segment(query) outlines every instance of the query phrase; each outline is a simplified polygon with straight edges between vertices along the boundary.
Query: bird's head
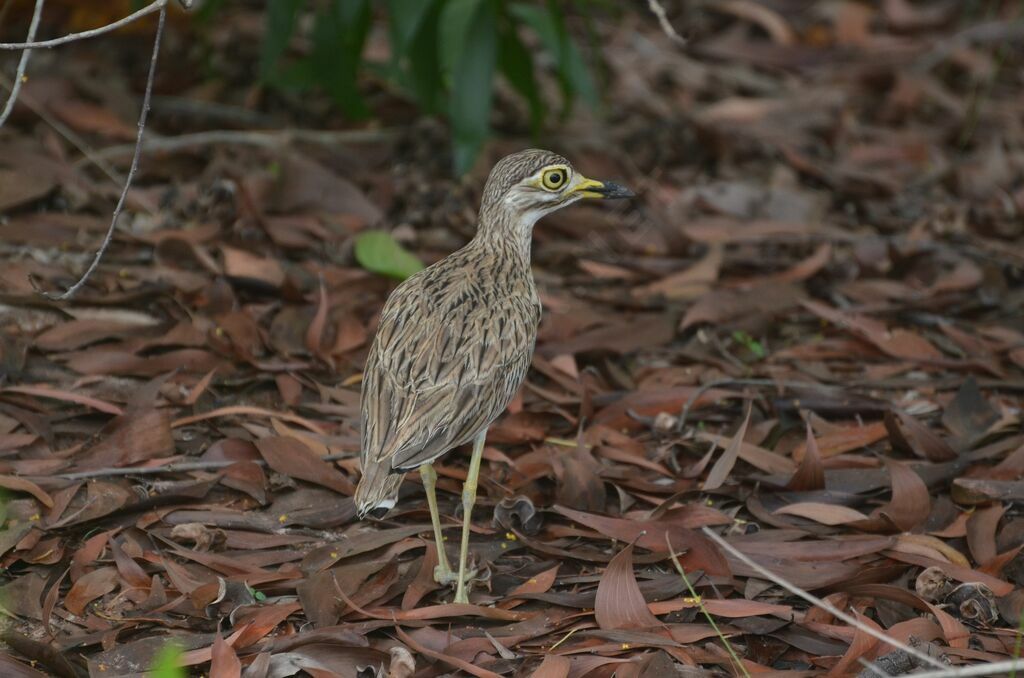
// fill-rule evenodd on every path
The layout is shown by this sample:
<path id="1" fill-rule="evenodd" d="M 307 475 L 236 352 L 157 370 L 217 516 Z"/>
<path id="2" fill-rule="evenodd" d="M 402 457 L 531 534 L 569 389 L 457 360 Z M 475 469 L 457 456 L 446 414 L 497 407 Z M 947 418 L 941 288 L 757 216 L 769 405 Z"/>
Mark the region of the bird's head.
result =
<path id="1" fill-rule="evenodd" d="M 547 150 L 529 149 L 505 157 L 494 166 L 486 183 L 482 199 L 481 216 L 485 219 L 511 219 L 520 226 L 531 228 L 540 217 L 584 199 L 612 199 L 634 197 L 634 192 L 614 182 L 590 179 L 575 169 L 566 158 Z"/>

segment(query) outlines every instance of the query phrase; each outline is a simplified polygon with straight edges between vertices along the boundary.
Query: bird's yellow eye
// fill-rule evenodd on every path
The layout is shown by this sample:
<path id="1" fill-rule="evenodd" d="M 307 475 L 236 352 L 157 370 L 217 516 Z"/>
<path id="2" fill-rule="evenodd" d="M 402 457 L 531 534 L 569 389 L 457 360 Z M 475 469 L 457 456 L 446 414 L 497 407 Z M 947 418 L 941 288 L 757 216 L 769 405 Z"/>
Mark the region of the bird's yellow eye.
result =
<path id="1" fill-rule="evenodd" d="M 567 180 L 567 171 L 562 168 L 554 168 L 545 171 L 542 176 L 542 184 L 545 189 L 553 191 L 561 189 L 565 184 Z"/>

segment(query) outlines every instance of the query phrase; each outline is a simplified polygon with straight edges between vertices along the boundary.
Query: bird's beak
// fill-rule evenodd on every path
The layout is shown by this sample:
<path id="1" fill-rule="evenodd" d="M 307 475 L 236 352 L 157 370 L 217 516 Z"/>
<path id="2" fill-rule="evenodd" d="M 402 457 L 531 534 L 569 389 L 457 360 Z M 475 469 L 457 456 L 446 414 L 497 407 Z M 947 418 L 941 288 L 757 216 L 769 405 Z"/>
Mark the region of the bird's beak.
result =
<path id="1" fill-rule="evenodd" d="M 606 182 L 585 178 L 583 178 L 572 191 L 578 194 L 585 198 L 604 199 L 618 199 L 635 197 L 635 193 L 624 186 L 610 181 Z"/>

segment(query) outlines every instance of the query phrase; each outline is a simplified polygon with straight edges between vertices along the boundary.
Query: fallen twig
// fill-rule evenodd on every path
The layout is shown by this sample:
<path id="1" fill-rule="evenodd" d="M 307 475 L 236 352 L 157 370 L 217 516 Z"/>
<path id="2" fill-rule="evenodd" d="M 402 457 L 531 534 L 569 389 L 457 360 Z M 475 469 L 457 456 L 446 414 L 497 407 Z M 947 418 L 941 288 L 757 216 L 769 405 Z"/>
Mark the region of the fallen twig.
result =
<path id="1" fill-rule="evenodd" d="M 687 43 L 685 39 L 681 37 L 668 20 L 664 7 L 656 0 L 648 0 L 648 4 L 650 9 L 656 16 L 662 29 L 671 40 L 681 46 L 685 47 Z"/>
<path id="2" fill-rule="evenodd" d="M 143 147 L 145 151 L 175 151 L 211 145 L 224 145 L 228 144 L 253 146 L 267 148 L 283 147 L 293 143 L 307 143 L 315 145 L 331 146 L 343 144 L 375 142 L 391 138 L 394 134 L 391 130 L 384 129 L 372 130 L 330 130 L 284 129 L 280 130 L 252 131 L 248 130 L 214 130 L 187 134 L 171 137 L 150 137 L 145 140 Z M 133 145 L 126 144 L 109 147 L 98 151 L 99 158 L 112 158 L 124 155 L 133 149 Z"/>
<path id="3" fill-rule="evenodd" d="M 22 53 L 17 69 L 14 81 L 11 88 L 10 95 L 4 109 L 0 114 L 0 128 L 4 125 L 13 110 L 16 101 L 25 78 L 25 74 L 32 50 L 26 47 Z M 35 38 L 44 5 L 44 0 L 36 0 L 35 6 L 27 35 L 26 42 L 32 42 Z"/>
<path id="4" fill-rule="evenodd" d="M 210 461 L 188 462 L 149 467 L 108 467 L 86 471 L 61 474 L 48 474 L 48 478 L 67 480 L 80 480 L 101 477 L 134 476 L 221 469 L 245 460 L 227 460 L 225 461 Z M 351 458 L 358 454 L 355 452 L 341 452 L 320 457 L 321 460 L 327 462 Z M 259 466 L 267 466 L 266 460 L 258 459 L 248 461 Z"/>
<path id="5" fill-rule="evenodd" d="M 716 533 L 705 526 L 702 531 L 719 546 L 728 553 L 739 560 L 765 578 L 815 606 L 826 611 L 850 625 L 877 639 L 914 657 L 921 662 L 945 671 L 949 667 L 936 659 L 896 640 L 843 612 L 830 603 L 799 588 L 755 562 L 726 541 Z M 980 674 L 947 674 L 951 676 L 958 675 L 982 675 Z"/>

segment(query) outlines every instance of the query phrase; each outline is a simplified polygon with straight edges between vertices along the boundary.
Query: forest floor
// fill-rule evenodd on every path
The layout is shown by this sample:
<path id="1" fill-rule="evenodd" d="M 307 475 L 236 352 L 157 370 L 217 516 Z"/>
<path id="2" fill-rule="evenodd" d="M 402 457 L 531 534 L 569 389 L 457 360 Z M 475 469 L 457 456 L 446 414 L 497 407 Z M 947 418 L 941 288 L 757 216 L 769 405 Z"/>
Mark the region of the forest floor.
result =
<path id="1" fill-rule="evenodd" d="M 641 3 L 615 20 L 595 20 L 606 84 L 603 111 L 577 106 L 538 140 L 526 134 L 522 104 L 498 87 L 497 135 L 469 177 L 452 178 L 448 132 L 376 81 L 364 83 L 376 122 L 354 127 L 319 96 L 291 96 L 253 84 L 263 13 L 240 2 L 203 27 L 175 12 L 164 40 L 142 166 L 109 250 L 94 275 L 71 302 L 50 302 L 34 290 L 62 291 L 82 274 L 103 237 L 128 168 L 152 41 L 153 17 L 115 35 L 34 54 L 29 77 L 0 141 L 0 486 L 7 490 L 0 544 L 0 603 L 8 618 L 0 664 L 4 676 L 114 676 L 150 671 L 170 639 L 191 671 L 223 676 L 437 676 L 697 676 L 779 671 L 791 675 L 872 675 L 868 661 L 892 676 L 930 666 L 777 586 L 770 572 L 944 664 L 971 665 L 1018 656 L 1024 593 L 1024 96 L 1024 28 L 1020 3 L 667 2 L 669 21 L 690 40 L 682 50 Z M 565 154 L 586 175 L 622 181 L 640 194 L 631 204 L 567 209 L 537 224 L 533 264 L 545 311 L 532 370 L 520 395 L 488 435 L 470 550 L 479 575 L 467 606 L 431 580 L 435 555 L 420 478 L 410 473 L 397 508 L 382 520 L 356 520 L 351 496 L 358 477 L 358 383 L 379 310 L 396 281 L 364 270 L 352 254 L 357 234 L 381 227 L 427 264 L 467 242 L 486 171 L 504 153 L 539 144 Z M 457 450 L 438 463 L 440 508 L 454 557 L 468 450 Z M 43 36 L 82 29 L 74 3 L 53 0 L 43 18 Z M 22 40 L 31 7 L 22 1 L 4 18 L 0 40 Z M 318 140 L 276 130 L 332 130 Z M 702 527 L 721 537 L 754 565 L 718 545 Z M 16 57 L 1 61 L 8 84 Z"/>

